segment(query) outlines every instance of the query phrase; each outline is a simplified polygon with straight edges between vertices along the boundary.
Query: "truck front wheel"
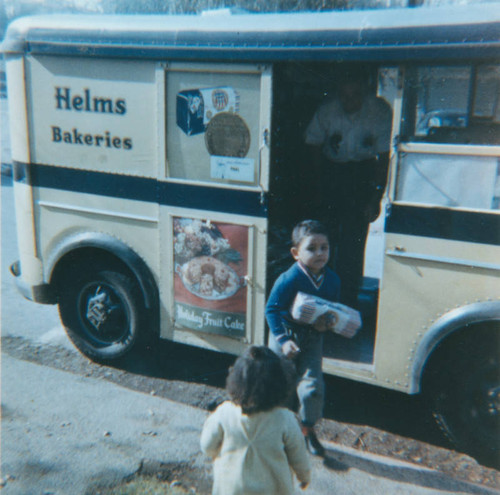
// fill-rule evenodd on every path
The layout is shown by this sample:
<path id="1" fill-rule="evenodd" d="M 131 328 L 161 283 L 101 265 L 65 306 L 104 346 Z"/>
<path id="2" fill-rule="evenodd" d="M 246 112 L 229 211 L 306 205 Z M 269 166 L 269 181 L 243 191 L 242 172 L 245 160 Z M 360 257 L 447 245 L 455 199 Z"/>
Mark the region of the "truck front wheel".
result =
<path id="1" fill-rule="evenodd" d="M 59 301 L 59 311 L 62 322 L 70 339 L 81 352 L 92 360 L 101 361 L 113 360 L 129 352 L 137 343 L 141 326 L 141 317 L 143 313 L 139 287 L 132 278 L 122 272 L 102 270 L 94 273 L 73 278 L 67 284 L 60 292 Z"/>
<path id="2" fill-rule="evenodd" d="M 446 353 L 442 354 L 443 360 L 437 371 L 433 373 L 430 389 L 432 393 L 433 414 L 438 424 L 455 447 L 475 457 L 480 461 L 492 465 L 497 465 L 499 461 L 500 401 L 499 332 L 486 333 L 479 331 L 470 338 L 463 340 L 460 346 L 447 349 Z"/>

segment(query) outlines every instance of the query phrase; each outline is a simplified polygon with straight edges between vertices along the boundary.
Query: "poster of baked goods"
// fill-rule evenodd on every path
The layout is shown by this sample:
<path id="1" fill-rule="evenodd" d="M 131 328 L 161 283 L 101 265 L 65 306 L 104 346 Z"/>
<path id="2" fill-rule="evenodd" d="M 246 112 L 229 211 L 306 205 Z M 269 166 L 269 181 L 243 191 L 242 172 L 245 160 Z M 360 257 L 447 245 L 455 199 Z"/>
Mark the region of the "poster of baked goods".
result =
<path id="1" fill-rule="evenodd" d="M 175 278 L 174 282 L 176 317 L 176 324 L 180 326 L 211 333 L 215 333 L 238 337 L 244 336 L 245 330 L 247 289 L 245 279 L 248 267 L 248 227 L 239 225 L 179 217 L 175 217 L 173 224 Z"/>

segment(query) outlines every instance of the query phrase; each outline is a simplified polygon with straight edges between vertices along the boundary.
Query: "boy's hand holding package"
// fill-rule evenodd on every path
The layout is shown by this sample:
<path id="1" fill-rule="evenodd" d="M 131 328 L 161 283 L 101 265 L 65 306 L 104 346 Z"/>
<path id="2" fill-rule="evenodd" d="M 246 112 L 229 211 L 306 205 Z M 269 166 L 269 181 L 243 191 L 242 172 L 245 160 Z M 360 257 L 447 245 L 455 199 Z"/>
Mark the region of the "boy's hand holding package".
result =
<path id="1" fill-rule="evenodd" d="M 314 329 L 320 332 L 333 331 L 334 328 L 337 322 L 337 317 L 333 311 L 327 311 L 316 318 L 316 319 L 312 325 Z"/>
<path id="2" fill-rule="evenodd" d="M 300 351 L 300 349 L 296 343 L 292 340 L 287 340 L 289 341 L 284 342 L 282 346 L 282 351 L 285 357 L 288 358 L 292 358 L 296 356 Z"/>
<path id="3" fill-rule="evenodd" d="M 362 324 L 360 313 L 352 308 L 339 303 L 332 302 L 303 292 L 298 292 L 292 305 L 290 312 L 293 319 L 298 322 L 305 324 L 311 325 L 318 331 L 323 332 L 329 330 L 346 337 L 351 338 L 357 333 Z"/>

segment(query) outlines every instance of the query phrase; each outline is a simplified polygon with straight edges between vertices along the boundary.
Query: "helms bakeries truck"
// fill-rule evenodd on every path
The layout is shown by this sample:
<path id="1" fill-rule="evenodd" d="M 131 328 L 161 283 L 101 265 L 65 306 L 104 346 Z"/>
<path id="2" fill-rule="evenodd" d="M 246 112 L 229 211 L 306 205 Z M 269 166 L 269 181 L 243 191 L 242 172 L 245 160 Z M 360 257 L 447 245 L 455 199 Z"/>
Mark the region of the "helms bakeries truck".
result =
<path id="1" fill-rule="evenodd" d="M 275 247 L 286 243 L 293 220 L 300 217 L 300 203 L 295 200 L 307 158 L 303 144 L 304 129 L 321 100 L 335 89 L 335 77 L 347 62 L 371 69 L 371 88 L 392 105 L 393 117 L 389 178 L 382 216 L 374 224 L 367 244 L 364 283 L 359 295 L 364 326 L 352 340 L 330 333 L 325 342 L 324 372 L 411 394 L 428 393 L 436 418 L 458 447 L 474 454 L 494 453 L 499 446 L 500 192 L 499 172 L 500 140 L 500 7 L 495 4 L 350 12 L 176 16 L 105 16 L 63 15 L 22 18 L 11 23 L 2 45 L 6 66 L 19 258 L 10 268 L 23 295 L 36 302 L 58 304 L 62 323 L 77 348 L 93 360 L 112 360 L 130 351 L 145 338 L 155 337 L 238 355 L 250 344 L 266 344 L 265 301 L 278 266 L 291 262 Z"/>

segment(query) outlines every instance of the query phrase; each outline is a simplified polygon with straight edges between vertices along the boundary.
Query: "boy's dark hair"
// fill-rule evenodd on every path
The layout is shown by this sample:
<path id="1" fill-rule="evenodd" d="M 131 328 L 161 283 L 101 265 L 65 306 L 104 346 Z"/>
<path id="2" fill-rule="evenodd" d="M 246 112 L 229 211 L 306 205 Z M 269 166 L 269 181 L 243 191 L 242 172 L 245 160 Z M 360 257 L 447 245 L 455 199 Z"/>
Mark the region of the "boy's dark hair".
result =
<path id="1" fill-rule="evenodd" d="M 252 346 L 245 351 L 243 355 L 238 358 L 230 370 L 226 383 L 226 389 L 233 403 L 241 406 L 243 414 L 251 414 L 263 411 L 267 411 L 284 404 L 288 396 L 291 383 L 290 377 L 288 377 L 281 359 L 269 348 L 262 346 Z"/>
<path id="2" fill-rule="evenodd" d="M 292 234 L 292 246 L 296 248 L 304 238 L 310 235 L 317 234 L 325 235 L 328 239 L 328 232 L 325 226 L 320 222 L 316 220 L 304 220 L 297 224 L 294 228 Z"/>

